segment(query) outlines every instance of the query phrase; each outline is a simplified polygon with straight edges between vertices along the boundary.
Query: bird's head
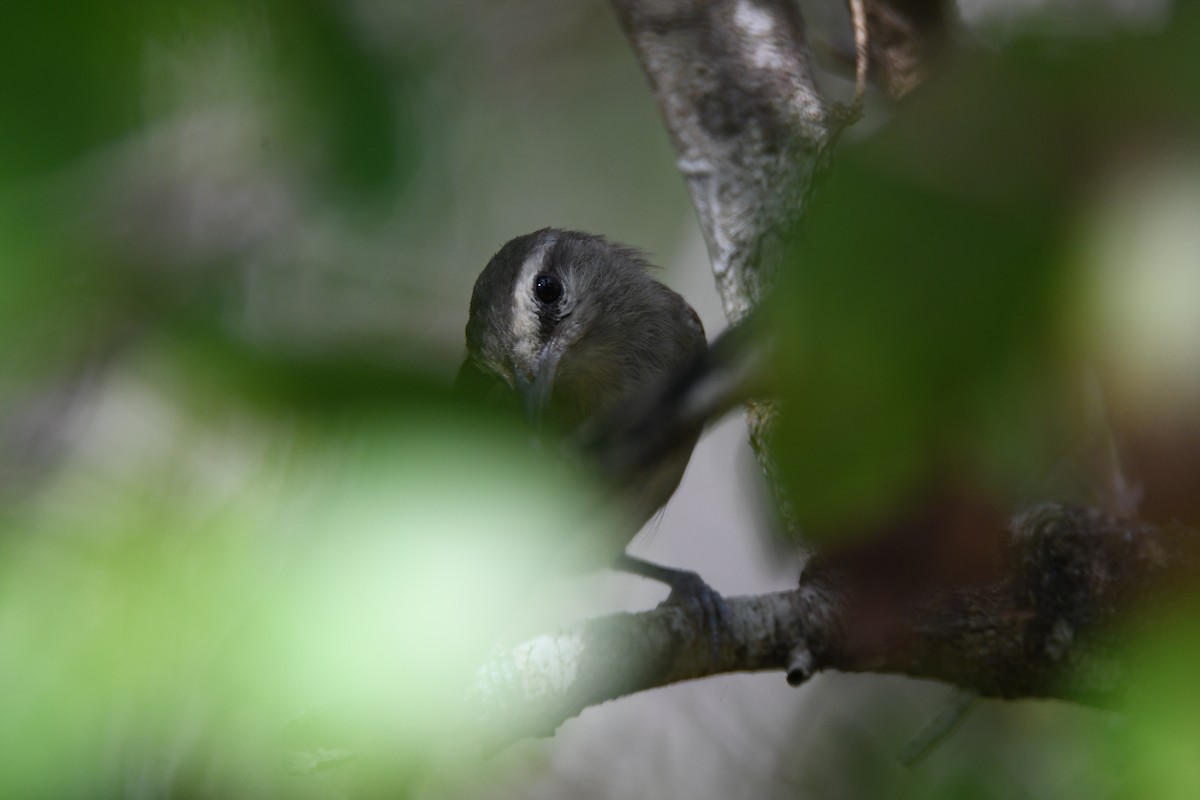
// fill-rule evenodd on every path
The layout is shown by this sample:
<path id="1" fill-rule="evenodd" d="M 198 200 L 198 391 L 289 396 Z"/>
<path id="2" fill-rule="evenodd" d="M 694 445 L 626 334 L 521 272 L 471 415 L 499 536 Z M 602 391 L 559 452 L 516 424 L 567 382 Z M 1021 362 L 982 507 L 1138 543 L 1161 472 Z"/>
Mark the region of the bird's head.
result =
<path id="1" fill-rule="evenodd" d="M 703 329 L 693 309 L 677 294 L 652 278 L 639 252 L 591 234 L 548 228 L 508 241 L 490 261 L 475 283 L 466 330 L 468 355 L 459 379 L 471 372 L 499 380 L 520 394 L 528 417 L 568 431 L 608 413 L 625 400 L 675 372 L 706 347 Z"/>

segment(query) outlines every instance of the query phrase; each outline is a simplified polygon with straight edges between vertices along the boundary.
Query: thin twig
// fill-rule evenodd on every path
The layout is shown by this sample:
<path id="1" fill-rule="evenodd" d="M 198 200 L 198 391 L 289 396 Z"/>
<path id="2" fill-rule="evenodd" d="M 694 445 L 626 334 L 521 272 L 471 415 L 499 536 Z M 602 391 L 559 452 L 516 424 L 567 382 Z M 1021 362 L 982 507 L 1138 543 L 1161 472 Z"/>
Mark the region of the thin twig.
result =
<path id="1" fill-rule="evenodd" d="M 864 0 L 848 0 L 854 34 L 856 59 L 855 82 L 855 89 L 851 112 L 851 119 L 857 119 L 862 113 L 870 65 L 869 50 L 869 33 Z"/>

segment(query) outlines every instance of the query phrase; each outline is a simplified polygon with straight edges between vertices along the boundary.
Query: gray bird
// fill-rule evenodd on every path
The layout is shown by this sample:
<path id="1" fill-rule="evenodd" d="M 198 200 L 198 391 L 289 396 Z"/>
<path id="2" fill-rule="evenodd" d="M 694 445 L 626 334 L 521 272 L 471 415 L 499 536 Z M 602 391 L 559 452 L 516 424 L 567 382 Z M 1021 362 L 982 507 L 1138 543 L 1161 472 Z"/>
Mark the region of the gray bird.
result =
<path id="1" fill-rule="evenodd" d="M 631 416 L 647 409 L 655 396 L 668 389 L 671 380 L 705 358 L 708 347 L 700 319 L 684 298 L 649 276 L 647 263 L 637 251 L 588 233 L 548 228 L 510 240 L 492 258 L 475 283 L 466 330 L 467 358 L 459 375 L 459 386 L 490 380 L 517 394 L 532 425 L 554 438 L 571 443 L 602 441 L 606 430 L 626 428 Z M 652 460 L 631 464 L 625 474 L 608 476 L 617 496 L 630 510 L 630 531 L 610 549 L 616 568 L 664 582 L 672 588 L 670 601 L 698 605 L 712 623 L 724 613 L 724 601 L 693 572 L 664 567 L 624 554 L 624 547 L 637 531 L 670 499 L 681 479 L 699 435 L 699 428 L 671 442 L 668 450 Z"/>

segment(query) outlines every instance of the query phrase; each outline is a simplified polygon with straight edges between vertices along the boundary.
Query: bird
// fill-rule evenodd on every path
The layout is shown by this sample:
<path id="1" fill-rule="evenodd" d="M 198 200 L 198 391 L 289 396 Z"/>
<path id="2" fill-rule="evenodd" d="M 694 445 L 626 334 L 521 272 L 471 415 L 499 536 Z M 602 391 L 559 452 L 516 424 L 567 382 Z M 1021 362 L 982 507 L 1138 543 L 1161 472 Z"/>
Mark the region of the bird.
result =
<path id="1" fill-rule="evenodd" d="M 672 380 L 703 362 L 709 350 L 701 318 L 681 296 L 652 277 L 647 259 L 637 250 L 593 234 L 556 228 L 546 228 L 508 240 L 488 262 L 473 287 L 465 333 L 467 353 L 456 382 L 459 387 L 490 388 L 520 402 L 528 423 L 550 439 L 574 445 L 575 452 L 595 455 L 609 430 L 632 430 L 630 419 L 652 407 L 654 398 L 669 390 Z M 687 605 L 703 614 L 713 629 L 728 612 L 724 600 L 694 572 L 660 565 L 628 554 L 624 549 L 635 534 L 665 505 L 678 487 L 700 434 L 699 426 L 667 441 L 664 451 L 623 465 L 623 473 L 606 475 L 613 495 L 627 510 L 628 526 L 594 551 L 612 558 L 611 567 L 665 583 L 672 591 L 665 602 Z"/>

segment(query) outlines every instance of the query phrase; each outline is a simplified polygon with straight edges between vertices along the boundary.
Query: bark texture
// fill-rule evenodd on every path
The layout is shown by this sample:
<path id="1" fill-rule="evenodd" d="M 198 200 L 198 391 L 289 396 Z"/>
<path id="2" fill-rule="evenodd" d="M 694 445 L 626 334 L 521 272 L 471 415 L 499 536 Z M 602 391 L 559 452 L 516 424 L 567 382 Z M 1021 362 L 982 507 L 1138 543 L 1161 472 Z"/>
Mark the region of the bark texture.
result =
<path id="1" fill-rule="evenodd" d="M 645 72 L 678 155 L 678 165 L 687 182 L 708 248 L 719 294 L 730 323 L 738 323 L 760 302 L 770 285 L 779 235 L 802 211 L 803 196 L 833 134 L 830 116 L 816 86 L 799 10 L 787 0 L 613 0 L 617 16 Z"/>
<path id="2" fill-rule="evenodd" d="M 829 566 L 816 559 L 793 591 L 729 599 L 730 614 L 718 632 L 719 647 L 713 651 L 704 622 L 679 606 L 663 605 L 652 611 L 593 619 L 498 655 L 482 668 L 471 699 L 492 747 L 526 736 L 547 735 L 588 706 L 668 684 L 730 672 L 781 671 L 795 686 L 821 669 L 894 673 L 945 681 L 984 695 L 1002 698 L 1043 697 L 1110 707 L 1136 677 L 1136 659 L 1125 645 L 1131 635 L 1154 634 L 1156 627 L 1171 624 L 1165 611 L 1179 601 L 1174 590 L 1191 584 L 1197 573 L 1197 535 L 1181 527 L 1158 528 L 1080 506 L 1046 504 L 1017 515 L 1003 534 L 1003 557 L 991 579 L 962 585 L 940 585 L 864 598 L 842 566 Z"/>

